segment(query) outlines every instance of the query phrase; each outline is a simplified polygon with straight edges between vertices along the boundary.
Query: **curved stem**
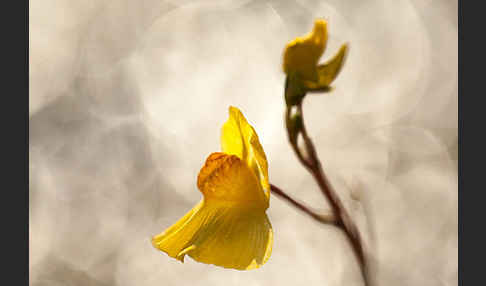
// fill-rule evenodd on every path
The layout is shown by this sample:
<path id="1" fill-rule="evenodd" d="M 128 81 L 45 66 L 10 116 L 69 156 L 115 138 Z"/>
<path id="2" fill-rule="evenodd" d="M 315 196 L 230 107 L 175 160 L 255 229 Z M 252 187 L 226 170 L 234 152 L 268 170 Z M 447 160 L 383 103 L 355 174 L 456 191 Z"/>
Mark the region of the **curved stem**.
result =
<path id="1" fill-rule="evenodd" d="M 358 229 L 355 223 L 345 208 L 337 194 L 328 179 L 318 158 L 315 147 L 306 130 L 303 116 L 302 103 L 300 103 L 296 106 L 298 112 L 302 118 L 302 125 L 300 129 L 300 133 L 302 136 L 306 150 L 307 156 L 305 157 L 297 146 L 297 142 L 290 140 L 292 146 L 300 161 L 315 179 L 322 193 L 331 205 L 335 218 L 335 225 L 343 230 L 352 247 L 354 253 L 358 261 L 365 284 L 366 285 L 370 285 L 367 269 L 366 259 L 365 261 L 362 239 Z M 290 112 L 287 107 L 286 116 L 290 116 Z"/>

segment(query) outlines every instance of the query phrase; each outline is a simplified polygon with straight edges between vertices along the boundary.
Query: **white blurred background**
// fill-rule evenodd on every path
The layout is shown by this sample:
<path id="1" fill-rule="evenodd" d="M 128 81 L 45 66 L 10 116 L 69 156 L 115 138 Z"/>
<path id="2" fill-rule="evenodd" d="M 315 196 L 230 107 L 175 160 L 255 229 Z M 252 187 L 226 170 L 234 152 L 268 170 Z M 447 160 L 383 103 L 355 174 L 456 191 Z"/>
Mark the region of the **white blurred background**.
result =
<path id="1" fill-rule="evenodd" d="M 268 158 L 270 181 L 316 209 L 325 211 L 328 206 L 312 179 L 298 162 L 287 141 L 283 120 L 284 105 L 283 90 L 285 77 L 281 70 L 282 51 L 287 42 L 310 31 L 316 17 L 328 19 L 330 38 L 322 62 L 330 58 L 344 41 L 350 43 L 350 53 L 331 94 L 307 96 L 304 106 L 306 123 L 317 146 L 317 151 L 332 182 L 362 230 L 375 285 L 458 285 L 457 240 L 458 78 L 457 1 L 420 0 L 406 1 L 303 1 L 153 1 L 108 1 L 30 0 L 30 147 L 30 285 L 362 285 L 359 269 L 343 234 L 333 227 L 320 225 L 276 197 L 272 197 L 268 214 L 275 232 L 274 252 L 267 264 L 256 270 L 241 272 L 198 263 L 189 258 L 183 264 L 152 248 L 150 238 L 172 224 L 201 199 L 196 186 L 197 174 L 208 154 L 220 150 L 219 134 L 230 104 L 239 107 L 257 131 Z"/>

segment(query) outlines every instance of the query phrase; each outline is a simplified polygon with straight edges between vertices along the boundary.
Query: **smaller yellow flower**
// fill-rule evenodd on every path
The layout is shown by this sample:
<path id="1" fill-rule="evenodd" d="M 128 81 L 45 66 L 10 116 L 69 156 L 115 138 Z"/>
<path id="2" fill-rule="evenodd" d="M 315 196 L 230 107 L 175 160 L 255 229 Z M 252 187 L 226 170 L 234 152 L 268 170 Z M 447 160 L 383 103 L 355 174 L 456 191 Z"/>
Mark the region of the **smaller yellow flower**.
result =
<path id="1" fill-rule="evenodd" d="M 286 45 L 283 57 L 283 70 L 289 77 L 296 78 L 302 85 L 305 89 L 310 90 L 326 89 L 337 76 L 342 66 L 348 48 L 347 44 L 342 45 L 338 53 L 329 61 L 322 65 L 318 65 L 319 60 L 325 50 L 328 37 L 327 28 L 327 22 L 321 18 L 315 21 L 313 29 L 309 34 L 303 37 L 298 37 Z"/>
<path id="2" fill-rule="evenodd" d="M 207 159 L 198 176 L 197 185 L 204 198 L 191 210 L 177 222 L 162 233 L 153 237 L 152 242 L 154 247 L 183 262 L 185 254 L 197 261 L 233 269 L 244 270 L 254 269 L 264 264 L 269 258 L 271 254 L 273 241 L 273 234 L 272 227 L 265 212 L 269 205 L 270 188 L 268 181 L 268 170 L 266 157 L 255 130 L 248 123 L 240 110 L 234 107 L 230 107 L 228 121 L 223 125 L 221 138 L 222 152 L 212 153 Z"/>

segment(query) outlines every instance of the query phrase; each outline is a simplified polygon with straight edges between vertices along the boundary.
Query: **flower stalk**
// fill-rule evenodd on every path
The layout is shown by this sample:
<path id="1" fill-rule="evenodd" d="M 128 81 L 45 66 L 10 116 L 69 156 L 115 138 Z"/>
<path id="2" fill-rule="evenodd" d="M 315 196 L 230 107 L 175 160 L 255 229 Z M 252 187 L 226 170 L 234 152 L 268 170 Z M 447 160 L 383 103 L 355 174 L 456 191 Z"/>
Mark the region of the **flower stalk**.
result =
<path id="1" fill-rule="evenodd" d="M 335 225 L 344 231 L 360 264 L 363 276 L 366 280 L 366 268 L 364 256 L 364 252 L 362 240 L 358 229 L 355 223 L 345 208 L 334 188 L 332 186 L 326 175 L 318 158 L 315 147 L 306 130 L 304 122 L 302 122 L 302 132 L 301 132 L 305 147 L 308 155 L 305 159 L 310 167 L 307 168 L 316 181 L 322 193 L 330 204 L 335 216 Z M 303 118 L 302 106 L 298 105 L 297 107 Z M 298 146 L 295 144 L 295 150 L 299 150 Z"/>
<path id="2" fill-rule="evenodd" d="M 354 221 L 347 211 L 337 193 L 331 184 L 325 173 L 316 151 L 315 147 L 307 132 L 303 118 L 302 104 L 297 104 L 296 108 L 300 118 L 302 119 L 299 132 L 303 139 L 305 150 L 305 154 L 298 145 L 298 141 L 294 139 L 295 137 L 291 128 L 287 124 L 288 138 L 290 143 L 300 162 L 313 177 L 317 183 L 322 193 L 331 206 L 332 214 L 324 217 L 314 212 L 304 205 L 292 198 L 279 188 L 271 184 L 271 191 L 278 196 L 286 200 L 295 207 L 311 216 L 313 218 L 321 223 L 334 225 L 342 230 L 345 234 L 352 248 L 354 254 L 358 261 L 365 284 L 369 286 L 369 278 L 367 272 L 367 267 L 364 252 L 363 242 L 359 230 Z M 286 109 L 286 122 L 289 123 L 291 116 L 290 108 Z"/>
<path id="3" fill-rule="evenodd" d="M 271 189 L 273 193 L 288 201 L 297 208 L 305 212 L 315 219 L 322 223 L 334 225 L 343 231 L 352 248 L 361 270 L 365 285 L 370 285 L 362 238 L 356 224 L 344 206 L 341 200 L 326 175 L 317 154 L 316 149 L 306 129 L 302 105 L 305 95 L 309 92 L 332 92 L 331 84 L 337 76 L 341 69 L 347 53 L 348 45 L 343 44 L 337 54 L 324 64 L 319 65 L 318 61 L 325 49 L 327 38 L 327 21 L 319 19 L 315 21 L 313 30 L 306 36 L 297 38 L 289 43 L 284 50 L 283 69 L 287 76 L 286 79 L 284 96 L 286 104 L 285 118 L 288 140 L 299 161 L 312 176 L 318 185 L 323 195 L 330 205 L 332 212 L 332 221 L 321 220 L 305 206 L 297 202 L 279 188 L 271 185 Z M 299 137 L 303 142 L 303 149 L 298 146 Z"/>

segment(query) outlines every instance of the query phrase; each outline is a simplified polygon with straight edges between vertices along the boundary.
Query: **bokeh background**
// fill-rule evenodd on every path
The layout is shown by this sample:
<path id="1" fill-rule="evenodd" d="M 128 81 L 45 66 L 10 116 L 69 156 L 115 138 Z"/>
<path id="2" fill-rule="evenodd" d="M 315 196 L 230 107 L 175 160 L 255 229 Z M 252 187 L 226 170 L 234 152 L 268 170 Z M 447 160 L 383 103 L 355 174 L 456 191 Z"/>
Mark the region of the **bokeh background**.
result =
<path id="1" fill-rule="evenodd" d="M 305 118 L 319 155 L 332 182 L 362 230 L 375 285 L 458 285 L 457 209 L 458 111 L 457 1 L 420 0 L 402 1 L 305 1 L 194 1 L 128 0 L 112 1 L 30 0 L 30 104 L 29 109 L 30 285 L 362 285 L 359 269 L 343 234 L 333 227 L 320 225 L 274 196 L 268 212 L 275 234 L 273 253 L 267 264 L 257 270 L 241 272 L 198 263 L 189 258 L 182 264 L 153 248 L 149 240 L 186 213 L 202 197 L 196 187 L 196 177 L 206 157 L 219 149 L 219 134 L 230 104 L 239 107 L 257 131 L 268 158 L 270 181 L 321 212 L 329 208 L 312 179 L 298 163 L 287 142 L 283 119 L 284 106 L 283 91 L 285 77 L 281 70 L 282 51 L 287 42 L 310 31 L 315 17 L 327 18 L 330 37 L 323 61 L 331 57 L 342 43 L 349 42 L 350 50 L 345 66 L 334 84 L 334 93 L 324 95 L 309 95 L 304 104 Z"/>

